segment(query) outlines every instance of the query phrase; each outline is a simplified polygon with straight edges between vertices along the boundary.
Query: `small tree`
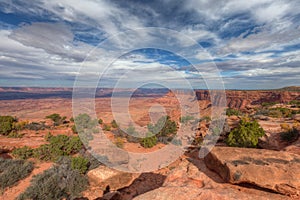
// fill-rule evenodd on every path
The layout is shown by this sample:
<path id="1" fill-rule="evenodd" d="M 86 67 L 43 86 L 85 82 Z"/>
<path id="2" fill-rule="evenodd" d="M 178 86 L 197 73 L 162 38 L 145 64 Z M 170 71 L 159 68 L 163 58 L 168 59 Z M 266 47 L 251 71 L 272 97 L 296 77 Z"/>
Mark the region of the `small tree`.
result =
<path id="1" fill-rule="evenodd" d="M 80 137 L 85 145 L 88 145 L 88 142 L 93 139 L 93 135 L 92 135 L 95 129 L 98 125 L 98 120 L 96 119 L 92 119 L 89 115 L 84 113 L 85 114 L 80 114 L 74 118 L 75 126 L 71 128 L 74 133 L 79 133 L 80 135 Z"/>
<path id="2" fill-rule="evenodd" d="M 46 117 L 47 119 L 51 119 L 54 123 L 54 126 L 58 126 L 63 123 L 64 123 L 64 122 L 66 118 L 65 116 L 63 117 L 62 118 L 59 114 L 55 113 L 47 116 Z"/>
<path id="3" fill-rule="evenodd" d="M 112 120 L 111 124 L 112 128 L 118 128 L 118 125 L 116 121 L 114 120 Z"/>
<path id="4" fill-rule="evenodd" d="M 0 116 L 0 134 L 4 135 L 8 135 L 13 129 L 13 123 L 17 120 L 11 116 Z"/>
<path id="5" fill-rule="evenodd" d="M 111 131 L 111 127 L 109 125 L 105 124 L 104 123 L 103 129 L 106 131 Z"/>
<path id="6" fill-rule="evenodd" d="M 75 157 L 71 158 L 71 167 L 73 170 L 77 170 L 82 174 L 83 174 L 88 170 L 89 160 L 81 156 L 77 156 L 79 157 Z"/>
<path id="7" fill-rule="evenodd" d="M 147 135 L 148 136 L 142 139 L 141 140 L 140 144 L 144 147 L 146 148 L 150 148 L 154 147 L 157 143 L 157 139 L 155 135 L 154 137 L 152 133 L 148 133 Z"/>
<path id="8" fill-rule="evenodd" d="M 155 134 L 159 141 L 165 144 L 166 144 L 171 141 L 174 136 L 176 135 L 177 131 L 177 126 L 176 122 L 171 120 L 169 116 L 164 116 L 160 118 L 155 125 L 151 124 L 148 125 L 148 129 L 151 133 Z"/>
<path id="9" fill-rule="evenodd" d="M 263 136 L 265 132 L 260 126 L 256 120 L 250 121 L 249 119 L 243 118 L 239 123 L 238 127 L 234 129 L 230 132 L 226 141 L 229 146 L 233 146 L 242 147 L 252 148 L 256 147 L 258 143 L 258 139 Z"/>

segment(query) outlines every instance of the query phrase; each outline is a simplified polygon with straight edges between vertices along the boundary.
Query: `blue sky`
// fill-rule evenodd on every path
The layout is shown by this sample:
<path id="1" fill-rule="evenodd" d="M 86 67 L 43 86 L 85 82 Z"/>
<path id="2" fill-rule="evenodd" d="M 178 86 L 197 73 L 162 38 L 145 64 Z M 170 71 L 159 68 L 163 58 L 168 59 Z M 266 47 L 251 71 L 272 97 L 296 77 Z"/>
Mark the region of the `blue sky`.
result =
<path id="1" fill-rule="evenodd" d="M 253 0 L 249 1 L 235 0 L 226 1 L 212 0 L 208 1 L 196 0 L 175 1 L 170 0 L 152 1 L 134 1 L 70 0 L 36 0 L 30 1 L 8 0 L 0 2 L 0 86 L 72 87 L 75 79 L 79 76 L 89 84 L 93 80 L 97 80 L 101 74 L 99 87 L 114 87 L 119 82 L 122 87 L 134 87 L 138 84 L 153 82 L 174 87 L 182 87 L 187 82 L 195 88 L 206 88 L 205 81 L 221 81 L 217 76 L 221 76 L 225 89 L 260 89 L 277 88 L 293 85 L 300 85 L 300 0 Z M 162 29 L 172 30 L 169 35 L 165 33 Z M 172 50 L 163 47 L 172 45 Z M 127 81 L 118 81 L 121 77 Z M 163 44 L 169 41 L 174 43 Z"/>

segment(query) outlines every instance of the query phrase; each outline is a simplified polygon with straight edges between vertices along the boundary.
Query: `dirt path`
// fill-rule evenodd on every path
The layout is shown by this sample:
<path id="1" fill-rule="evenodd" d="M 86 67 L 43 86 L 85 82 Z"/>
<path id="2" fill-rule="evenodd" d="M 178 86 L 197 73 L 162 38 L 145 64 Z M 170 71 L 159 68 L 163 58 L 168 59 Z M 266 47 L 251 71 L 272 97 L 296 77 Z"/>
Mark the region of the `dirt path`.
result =
<path id="1" fill-rule="evenodd" d="M 0 200 L 14 200 L 20 194 L 30 185 L 30 181 L 34 175 L 36 175 L 43 172 L 45 170 L 46 170 L 52 166 L 52 163 L 42 163 L 34 165 L 36 166 L 30 176 L 22 180 L 16 185 L 10 188 L 6 189 L 0 198 Z"/>

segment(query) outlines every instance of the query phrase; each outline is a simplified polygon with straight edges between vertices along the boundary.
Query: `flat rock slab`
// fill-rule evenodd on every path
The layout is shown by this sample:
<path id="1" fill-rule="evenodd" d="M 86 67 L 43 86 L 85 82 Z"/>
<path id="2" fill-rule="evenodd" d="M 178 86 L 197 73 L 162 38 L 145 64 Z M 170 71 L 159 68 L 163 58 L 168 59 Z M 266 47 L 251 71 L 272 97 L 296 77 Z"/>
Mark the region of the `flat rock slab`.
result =
<path id="1" fill-rule="evenodd" d="M 98 187 L 103 190 L 105 190 L 108 185 L 112 191 L 125 187 L 129 186 L 139 175 L 139 174 L 128 173 L 119 171 L 109 168 L 105 166 L 99 166 L 99 167 L 88 172 L 89 181 L 91 186 Z"/>
<path id="2" fill-rule="evenodd" d="M 210 153 L 206 156 L 204 160 L 207 167 L 216 172 L 226 181 L 233 184 L 248 184 L 286 195 L 300 195 L 300 156 L 298 155 L 286 152 L 261 149 L 240 148 L 228 147 L 214 147 Z"/>

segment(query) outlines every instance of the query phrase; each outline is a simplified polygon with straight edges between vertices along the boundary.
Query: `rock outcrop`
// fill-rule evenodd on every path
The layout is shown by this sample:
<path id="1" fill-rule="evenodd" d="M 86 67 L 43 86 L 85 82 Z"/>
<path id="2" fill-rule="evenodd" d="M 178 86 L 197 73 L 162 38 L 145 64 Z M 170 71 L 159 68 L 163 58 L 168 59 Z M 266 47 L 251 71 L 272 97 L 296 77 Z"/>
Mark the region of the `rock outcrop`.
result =
<path id="1" fill-rule="evenodd" d="M 97 187 L 99 189 L 103 191 L 109 186 L 110 190 L 114 191 L 121 188 L 128 186 L 140 175 L 138 174 L 128 173 L 119 171 L 109 168 L 105 166 L 99 166 L 99 167 L 88 172 L 89 181 L 91 186 L 93 187 Z"/>
<path id="2" fill-rule="evenodd" d="M 149 199 L 154 200 L 162 200 L 160 199 L 169 200 L 177 199 L 184 200 L 205 200 L 209 199 L 218 200 L 230 200 L 234 199 L 245 200 L 259 199 L 272 200 L 285 200 L 290 198 L 282 195 L 270 193 L 263 191 L 252 189 L 245 188 L 225 183 L 223 183 L 221 178 L 216 174 L 207 169 L 205 165 L 202 160 L 189 158 L 189 160 L 185 159 L 174 169 L 169 173 L 162 187 L 156 189 L 140 195 L 134 198 L 134 200 L 145 200 Z"/>
<path id="3" fill-rule="evenodd" d="M 298 91 L 273 90 L 263 91 L 264 90 L 258 91 L 244 91 L 226 90 L 226 96 L 227 106 L 231 108 L 241 109 L 245 109 L 250 106 L 256 105 L 260 105 L 264 102 L 271 102 L 286 103 L 292 100 L 300 100 L 300 92 Z M 208 90 L 197 90 L 196 93 L 197 99 L 200 101 L 214 101 L 215 105 L 216 105 L 222 100 L 221 96 L 223 95 L 218 96 L 218 93 L 216 92 L 213 99 L 211 99 L 211 96 Z"/>
<path id="4" fill-rule="evenodd" d="M 218 173 L 225 181 L 234 184 L 243 184 L 250 185 L 286 195 L 300 195 L 300 156 L 295 154 L 288 153 L 288 152 L 259 149 L 234 148 L 230 147 L 214 147 L 210 153 L 204 158 L 207 167 Z"/>

